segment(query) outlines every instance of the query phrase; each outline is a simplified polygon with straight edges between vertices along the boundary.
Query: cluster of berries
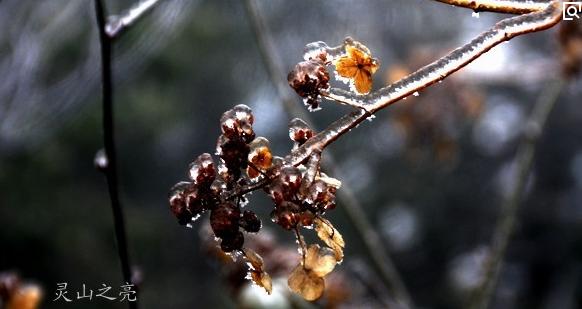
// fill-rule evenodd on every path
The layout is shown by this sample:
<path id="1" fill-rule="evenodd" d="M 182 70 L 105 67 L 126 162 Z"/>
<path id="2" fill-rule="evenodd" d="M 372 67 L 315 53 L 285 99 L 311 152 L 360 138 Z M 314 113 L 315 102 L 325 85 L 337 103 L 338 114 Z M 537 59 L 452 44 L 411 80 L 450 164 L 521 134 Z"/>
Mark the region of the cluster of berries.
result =
<path id="1" fill-rule="evenodd" d="M 190 181 L 180 182 L 174 186 L 169 197 L 170 209 L 181 225 L 188 225 L 206 211 L 210 211 L 210 223 L 216 237 L 221 238 L 221 249 L 226 252 L 241 250 L 244 242 L 244 236 L 241 230 L 254 233 L 259 231 L 262 223 L 255 213 L 249 210 L 241 211 L 241 204 L 246 203 L 243 196 L 233 197 L 229 193 L 236 188 L 247 184 L 247 180 L 242 177 L 241 170 L 247 167 L 247 158 L 251 148 L 249 144 L 256 138 L 252 126 L 254 119 L 250 108 L 244 105 L 238 105 L 223 114 L 221 121 L 222 135 L 218 138 L 217 150 L 220 160 L 217 168 L 211 155 L 207 153 L 200 155 L 195 161 L 190 164 L 188 174 Z"/>
<path id="2" fill-rule="evenodd" d="M 253 127 L 254 118 L 251 109 L 244 105 L 238 105 L 224 113 L 220 120 L 222 133 L 218 139 L 216 153 L 220 158 L 217 166 L 210 154 L 204 153 L 191 163 L 188 172 L 189 181 L 181 181 L 173 187 L 169 199 L 170 209 L 181 225 L 189 225 L 205 212 L 210 211 L 210 224 L 216 237 L 221 239 L 221 249 L 225 252 L 240 251 L 244 243 L 243 231 L 255 233 L 261 229 L 261 221 L 253 211 L 240 209 L 247 203 L 244 195 L 250 191 L 262 188 L 271 198 L 275 205 L 272 215 L 272 221 L 288 230 L 303 226 L 312 226 L 314 218 L 335 207 L 335 193 L 339 185 L 318 171 L 318 166 L 310 167 L 316 171 L 308 173 L 309 167 L 288 165 L 284 159 L 271 154 L 268 140 L 262 137 L 256 137 Z M 297 148 L 315 135 L 305 122 L 299 119 L 293 119 L 290 123 L 289 135 Z"/>
<path id="3" fill-rule="evenodd" d="M 330 76 L 325 63 L 321 58 L 317 57 L 315 58 L 306 60 L 298 63 L 295 67 L 288 75 L 288 81 L 290 86 L 296 91 L 299 96 L 303 98 L 303 101 L 310 111 L 318 110 L 322 91 L 326 91 L 330 89 L 330 83 L 329 85 Z"/>

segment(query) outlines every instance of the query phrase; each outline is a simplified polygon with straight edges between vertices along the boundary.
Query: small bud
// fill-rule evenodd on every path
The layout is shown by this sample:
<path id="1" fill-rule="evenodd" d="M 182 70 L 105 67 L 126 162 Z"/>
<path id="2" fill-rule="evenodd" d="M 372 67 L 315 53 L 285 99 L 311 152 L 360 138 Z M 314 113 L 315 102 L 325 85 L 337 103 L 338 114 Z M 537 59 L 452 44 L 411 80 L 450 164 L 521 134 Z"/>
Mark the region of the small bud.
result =
<path id="1" fill-rule="evenodd" d="M 295 118 L 290 121 L 289 126 L 289 133 L 290 139 L 296 142 L 301 145 L 314 135 L 314 132 L 309 127 L 306 122 L 298 118 Z"/>

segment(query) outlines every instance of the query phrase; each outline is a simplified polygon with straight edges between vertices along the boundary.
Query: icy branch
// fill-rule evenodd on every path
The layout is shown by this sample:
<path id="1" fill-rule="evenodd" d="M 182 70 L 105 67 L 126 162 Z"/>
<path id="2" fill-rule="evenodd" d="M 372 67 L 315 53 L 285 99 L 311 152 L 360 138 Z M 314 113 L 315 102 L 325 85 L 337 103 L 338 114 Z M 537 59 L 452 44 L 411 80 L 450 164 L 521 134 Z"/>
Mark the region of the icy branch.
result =
<path id="1" fill-rule="evenodd" d="M 333 88 L 323 95 L 341 103 L 361 107 L 361 109 L 346 115 L 333 123 L 329 127 L 310 139 L 302 146 L 293 151 L 285 160 L 296 165 L 306 160 L 313 151 L 320 151 L 344 134 L 378 111 L 431 85 L 444 79 L 473 61 L 494 47 L 519 35 L 545 30 L 557 24 L 561 19 L 562 1 L 555 0 L 546 4 L 543 10 L 502 20 L 490 29 L 484 32 L 467 44 L 451 52 L 442 58 L 405 77 L 393 84 L 366 95 L 360 95 L 339 89 Z M 335 52 L 339 47 L 328 48 L 328 53 Z M 507 1 L 507 3 L 527 3 L 520 1 Z M 486 1 L 490 2 L 505 2 L 503 1 Z"/>
<path id="2" fill-rule="evenodd" d="M 471 9 L 477 12 L 482 11 L 515 14 L 521 14 L 530 13 L 543 10 L 547 7 L 549 1 L 516 0 L 436 0 L 436 1 L 452 5 Z"/>
<path id="3" fill-rule="evenodd" d="M 143 16 L 151 10 L 160 0 L 145 0 L 141 1 L 129 9 L 124 15 L 120 16 L 111 16 L 108 21 L 106 25 L 105 30 L 107 34 L 110 38 L 114 38 L 118 36 L 125 30 L 130 27 Z"/>

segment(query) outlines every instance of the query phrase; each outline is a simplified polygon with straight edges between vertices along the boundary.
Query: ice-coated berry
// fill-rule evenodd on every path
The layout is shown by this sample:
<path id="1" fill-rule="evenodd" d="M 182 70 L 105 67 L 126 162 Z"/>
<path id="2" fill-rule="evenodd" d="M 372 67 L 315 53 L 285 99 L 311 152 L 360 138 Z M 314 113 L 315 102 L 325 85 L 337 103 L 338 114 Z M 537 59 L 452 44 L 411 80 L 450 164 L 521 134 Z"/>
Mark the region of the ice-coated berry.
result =
<path id="1" fill-rule="evenodd" d="M 290 121 L 289 126 L 289 135 L 290 139 L 296 142 L 301 145 L 314 135 L 313 130 L 308 126 L 306 122 L 298 118 L 295 118 Z"/>
<path id="2" fill-rule="evenodd" d="M 210 154 L 206 153 L 203 153 L 190 165 L 189 170 L 189 177 L 194 183 L 199 184 L 209 184 L 213 182 L 216 176 L 216 171 L 213 160 Z"/>
<path id="3" fill-rule="evenodd" d="M 228 202 L 219 205 L 211 211 L 210 220 L 211 227 L 217 237 L 223 238 L 234 234 L 238 231 L 239 227 L 240 209 L 233 203 Z"/>
<path id="4" fill-rule="evenodd" d="M 244 242 L 244 236 L 242 232 L 239 231 L 231 235 L 229 235 L 223 238 L 220 245 L 222 250 L 225 252 L 231 252 L 237 250 L 241 250 L 243 246 Z"/>
<path id="5" fill-rule="evenodd" d="M 259 231 L 261 227 L 261 222 L 257 215 L 253 212 L 248 210 L 245 210 L 242 215 L 240 219 L 240 225 L 245 231 L 253 233 L 259 232 Z"/>

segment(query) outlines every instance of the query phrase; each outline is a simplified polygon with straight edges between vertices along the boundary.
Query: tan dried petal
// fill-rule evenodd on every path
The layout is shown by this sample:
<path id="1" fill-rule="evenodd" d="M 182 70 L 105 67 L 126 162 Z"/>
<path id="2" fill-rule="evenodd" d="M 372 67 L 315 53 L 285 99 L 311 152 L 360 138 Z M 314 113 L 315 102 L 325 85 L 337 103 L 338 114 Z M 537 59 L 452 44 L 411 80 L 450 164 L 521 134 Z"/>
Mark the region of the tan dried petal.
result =
<path id="1" fill-rule="evenodd" d="M 323 248 L 316 244 L 312 244 L 307 250 L 304 267 L 310 271 L 314 274 L 319 277 L 323 277 L 332 272 L 335 267 L 337 263 L 335 252 L 331 249 L 327 247 L 323 247 Z"/>
<path id="2" fill-rule="evenodd" d="M 294 292 L 298 294 L 308 301 L 312 301 L 316 300 L 321 297 L 324 291 L 325 285 L 324 279 L 315 275 L 313 272 L 306 270 L 300 263 L 293 271 L 289 277 L 288 281 L 288 285 L 290 289 Z"/>
<path id="3" fill-rule="evenodd" d="M 268 294 L 272 294 L 272 281 L 270 275 L 264 271 L 264 263 L 262 257 L 257 253 L 250 248 L 243 249 L 245 258 L 249 264 L 250 267 L 249 272 L 250 278 L 253 282 L 259 286 L 264 288 Z"/>
<path id="4" fill-rule="evenodd" d="M 246 260 L 248 261 L 253 268 L 253 269 L 261 272 L 264 264 L 262 257 L 257 253 L 253 250 L 248 248 L 244 248 L 243 251 L 245 255 Z"/>
<path id="5" fill-rule="evenodd" d="M 328 220 L 319 217 L 314 219 L 314 223 L 315 229 L 319 238 L 329 247 L 334 251 L 336 259 L 339 263 L 343 258 L 343 248 L 345 247 L 345 243 L 342 236 L 333 226 Z"/>
<path id="6" fill-rule="evenodd" d="M 270 295 L 272 292 L 272 280 L 269 274 L 265 272 L 251 271 L 250 274 L 252 279 L 254 283 L 261 287 L 265 289 L 266 292 Z"/>

